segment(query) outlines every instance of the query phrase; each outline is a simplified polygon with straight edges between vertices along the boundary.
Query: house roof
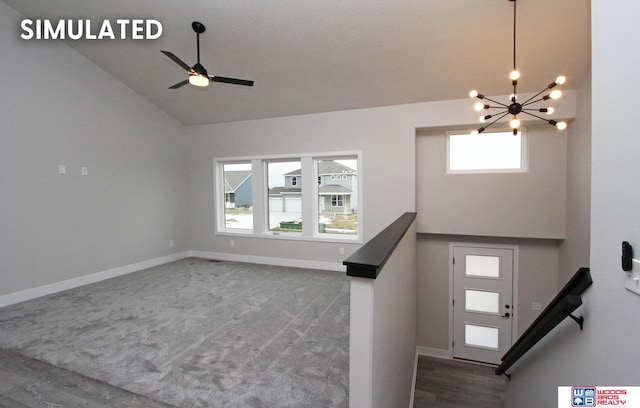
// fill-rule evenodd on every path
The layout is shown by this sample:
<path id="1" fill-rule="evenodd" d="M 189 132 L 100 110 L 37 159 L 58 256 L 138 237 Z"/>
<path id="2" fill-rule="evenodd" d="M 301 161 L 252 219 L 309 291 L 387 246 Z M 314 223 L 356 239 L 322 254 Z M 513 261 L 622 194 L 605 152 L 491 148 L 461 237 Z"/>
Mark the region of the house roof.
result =
<path id="1" fill-rule="evenodd" d="M 324 185 L 320 186 L 318 191 L 320 195 L 335 194 L 345 194 L 343 195 L 351 194 L 352 190 L 340 185 Z M 295 194 L 300 194 L 302 189 L 298 188 L 274 187 L 269 190 L 269 195 Z"/>
<path id="2" fill-rule="evenodd" d="M 269 195 L 293 194 L 300 194 L 302 189 L 298 188 L 291 188 L 279 187 L 276 187 L 269 189 Z"/>
<path id="3" fill-rule="evenodd" d="M 357 174 L 357 171 L 349 167 L 335 161 L 331 160 L 319 160 L 319 166 L 318 171 L 319 175 L 340 174 Z M 301 169 L 297 169 L 285 174 L 289 176 L 301 175 Z"/>
<path id="4" fill-rule="evenodd" d="M 344 194 L 344 195 L 353 193 L 352 192 L 352 190 L 348 189 L 348 188 L 341 185 L 324 185 L 319 187 L 318 191 L 320 195 L 335 194 Z"/>
<path id="5" fill-rule="evenodd" d="M 251 176 L 252 172 L 249 170 L 238 170 L 234 171 L 224 171 L 225 185 L 225 192 L 234 192 L 241 185 Z"/>

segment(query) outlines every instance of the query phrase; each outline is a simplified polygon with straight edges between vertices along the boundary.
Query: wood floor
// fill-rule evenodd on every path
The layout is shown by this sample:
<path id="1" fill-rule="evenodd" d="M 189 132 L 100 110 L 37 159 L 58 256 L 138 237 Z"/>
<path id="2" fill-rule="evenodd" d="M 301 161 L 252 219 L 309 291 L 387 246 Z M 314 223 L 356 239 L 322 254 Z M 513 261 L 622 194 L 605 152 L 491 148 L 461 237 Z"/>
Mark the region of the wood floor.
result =
<path id="1" fill-rule="evenodd" d="M 171 406 L 123 390 L 109 385 L 51 365 L 4 350 L 0 349 L 0 408 L 20 408 L 24 407 L 35 408 L 47 407 L 90 408 L 118 407 L 139 408 L 167 408 Z"/>
<path id="2" fill-rule="evenodd" d="M 424 356 L 419 356 L 414 397 L 414 408 L 504 408 L 503 400 L 505 381 L 505 377 L 495 375 L 493 367 L 454 360 L 450 360 Z"/>

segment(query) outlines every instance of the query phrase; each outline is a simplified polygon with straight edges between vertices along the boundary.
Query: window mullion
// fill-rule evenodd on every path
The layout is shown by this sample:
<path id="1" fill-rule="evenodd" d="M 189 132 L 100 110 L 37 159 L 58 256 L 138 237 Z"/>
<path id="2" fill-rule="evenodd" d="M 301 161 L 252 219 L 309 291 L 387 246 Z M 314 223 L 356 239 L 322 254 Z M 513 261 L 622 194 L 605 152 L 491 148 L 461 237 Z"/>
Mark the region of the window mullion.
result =
<path id="1" fill-rule="evenodd" d="M 265 165 L 263 161 L 259 159 L 251 160 L 252 168 L 252 173 L 254 182 L 252 186 L 253 202 L 253 233 L 258 234 L 264 234 L 267 222 L 266 211 L 266 205 L 268 198 Z"/>
<path id="2" fill-rule="evenodd" d="M 302 225 L 303 223 L 302 235 L 311 237 L 315 235 L 316 228 L 316 217 L 314 217 L 316 205 L 314 205 L 314 192 L 317 191 L 317 178 L 314 169 L 314 160 L 310 157 L 301 157 L 301 166 L 302 212 Z"/>

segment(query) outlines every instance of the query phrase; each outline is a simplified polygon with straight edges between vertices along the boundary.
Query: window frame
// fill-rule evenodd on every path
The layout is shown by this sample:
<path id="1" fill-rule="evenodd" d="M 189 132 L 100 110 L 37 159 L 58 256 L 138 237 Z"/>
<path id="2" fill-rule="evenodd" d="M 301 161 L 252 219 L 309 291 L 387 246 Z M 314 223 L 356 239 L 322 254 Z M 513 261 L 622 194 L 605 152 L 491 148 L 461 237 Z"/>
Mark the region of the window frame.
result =
<path id="1" fill-rule="evenodd" d="M 342 194 L 332 194 L 331 197 L 331 207 L 335 208 L 344 207 L 344 195 Z"/>
<path id="2" fill-rule="evenodd" d="M 214 177 L 214 235 L 231 236 L 245 236 L 257 238 L 303 240 L 310 241 L 363 243 L 363 212 L 362 151 L 342 151 L 321 153 L 301 154 L 266 155 L 241 157 L 213 157 Z M 320 232 L 320 224 L 318 214 L 319 186 L 318 181 L 320 176 L 317 172 L 317 160 L 357 160 L 357 185 L 352 194 L 357 195 L 358 230 L 356 234 L 344 234 Z M 297 179 L 297 187 L 301 188 L 302 210 L 302 222 L 304 226 L 303 231 L 273 231 L 269 229 L 269 215 L 268 162 L 300 161 L 302 171 Z M 224 165 L 250 162 L 252 166 L 253 216 L 253 229 L 234 229 L 226 228 L 225 218 Z"/>
<path id="3" fill-rule="evenodd" d="M 265 209 L 264 230 L 266 235 L 267 234 L 278 236 L 281 235 L 299 236 L 303 235 L 303 231 L 291 230 L 283 230 L 285 231 L 272 230 L 270 224 L 271 219 L 269 185 L 269 165 L 277 163 L 299 163 L 301 170 L 300 176 L 291 176 L 291 180 L 290 183 L 292 187 L 300 188 L 301 192 L 300 193 L 301 205 L 306 201 L 304 197 L 305 189 L 303 185 L 298 186 L 298 181 L 302 180 L 302 158 L 298 157 L 282 157 L 277 159 L 261 159 L 262 167 L 263 165 L 266 181 L 263 190 L 266 190 Z M 283 202 L 286 207 L 286 198 L 282 196 Z M 286 186 L 286 174 L 282 174 L 285 178 L 285 188 Z"/>
<path id="4" fill-rule="evenodd" d="M 225 191 L 225 186 L 224 165 L 230 165 L 247 164 L 252 165 L 251 161 L 246 159 L 239 159 L 237 160 L 231 160 L 220 162 L 218 166 L 214 168 L 215 179 L 219 181 L 219 191 L 216 192 L 216 199 L 221 201 L 222 205 L 218 205 L 216 218 L 216 222 L 221 224 L 221 228 L 227 231 L 242 234 L 246 233 L 251 230 L 247 228 L 227 228 L 226 217 L 227 203 L 231 203 L 230 196 L 232 194 Z M 252 193 L 255 192 L 253 175 L 252 173 L 251 185 Z M 252 229 L 254 229 L 256 225 L 252 225 Z M 252 201 L 254 201 L 253 194 L 252 195 Z M 228 197 L 230 201 L 226 201 Z M 253 221 L 255 223 L 255 216 Z"/>
<path id="5" fill-rule="evenodd" d="M 454 130 L 446 132 L 446 148 L 445 152 L 446 166 L 446 174 L 493 174 L 516 173 L 526 173 L 529 169 L 529 145 L 526 127 L 519 127 L 520 139 L 520 168 L 495 168 L 473 169 L 451 169 L 451 151 L 450 140 L 451 136 L 470 134 L 472 130 Z M 488 130 L 476 136 L 481 137 L 489 134 L 502 133 L 512 133 L 512 128 L 495 128 L 497 129 Z"/>

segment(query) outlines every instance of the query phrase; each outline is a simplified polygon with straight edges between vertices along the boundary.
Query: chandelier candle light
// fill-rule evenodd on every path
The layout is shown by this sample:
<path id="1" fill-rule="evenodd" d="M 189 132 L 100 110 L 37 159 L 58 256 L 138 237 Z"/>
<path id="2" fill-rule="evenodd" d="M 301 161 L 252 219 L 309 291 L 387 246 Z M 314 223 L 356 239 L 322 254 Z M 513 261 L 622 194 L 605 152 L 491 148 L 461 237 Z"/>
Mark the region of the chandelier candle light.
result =
<path id="1" fill-rule="evenodd" d="M 510 74 L 510 78 L 513 86 L 513 93 L 509 98 L 511 103 L 507 104 L 488 98 L 474 90 L 468 95 L 472 98 L 479 98 L 482 102 L 475 103 L 475 109 L 479 111 L 491 109 L 500 109 L 500 111 L 490 114 L 480 116 L 480 122 L 484 123 L 492 118 L 494 120 L 471 133 L 477 134 L 481 133 L 498 121 L 509 115 L 514 115 L 509 123 L 514 135 L 517 135 L 521 122 L 517 115 L 525 114 L 542 120 L 546 122 L 560 130 L 566 129 L 567 123 L 562 121 L 549 120 L 531 112 L 538 112 L 550 115 L 555 111 L 552 107 L 540 108 L 529 107 L 538 102 L 553 99 L 558 99 L 561 95 L 561 91 L 557 89 L 550 91 L 557 86 L 564 84 L 567 79 L 563 76 L 558 76 L 555 81 L 551 83 L 544 89 L 522 103 L 517 102 L 517 94 L 516 90 L 520 74 L 516 67 L 516 0 L 508 0 L 514 3 L 513 44 L 513 70 Z M 493 106 L 486 103 L 488 101 L 498 106 Z M 541 95 L 549 90 L 549 93 L 541 97 Z"/>

